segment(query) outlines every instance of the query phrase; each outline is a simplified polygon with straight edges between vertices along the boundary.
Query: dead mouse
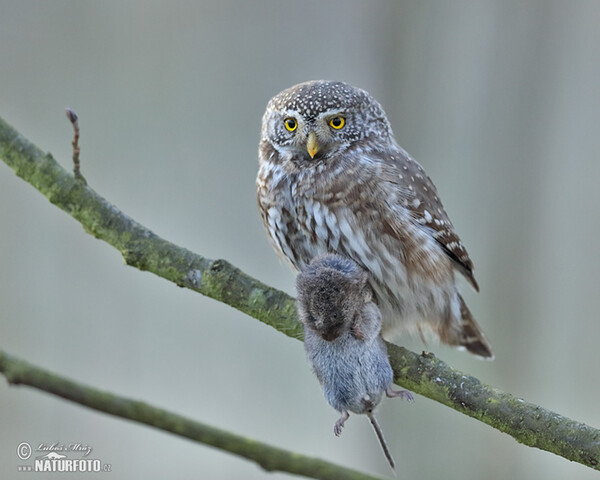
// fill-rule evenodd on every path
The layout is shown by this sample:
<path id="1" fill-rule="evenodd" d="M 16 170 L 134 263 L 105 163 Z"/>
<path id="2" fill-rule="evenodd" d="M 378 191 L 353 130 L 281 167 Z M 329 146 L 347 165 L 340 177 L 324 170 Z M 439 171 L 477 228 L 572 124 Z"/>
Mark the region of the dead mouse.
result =
<path id="1" fill-rule="evenodd" d="M 409 391 L 392 391 L 393 373 L 388 357 L 386 345 L 380 335 L 382 322 L 379 309 L 372 299 L 372 294 L 367 282 L 367 273 L 353 261 L 339 255 L 329 254 L 315 258 L 298 276 L 296 283 L 298 293 L 297 304 L 298 315 L 304 326 L 304 343 L 308 358 L 330 405 L 342 414 L 334 426 L 334 435 L 339 436 L 350 412 L 368 415 L 388 461 L 393 469 L 394 462 L 373 411 L 380 402 L 384 393 L 389 397 L 399 397 L 410 401 L 415 400 Z"/>

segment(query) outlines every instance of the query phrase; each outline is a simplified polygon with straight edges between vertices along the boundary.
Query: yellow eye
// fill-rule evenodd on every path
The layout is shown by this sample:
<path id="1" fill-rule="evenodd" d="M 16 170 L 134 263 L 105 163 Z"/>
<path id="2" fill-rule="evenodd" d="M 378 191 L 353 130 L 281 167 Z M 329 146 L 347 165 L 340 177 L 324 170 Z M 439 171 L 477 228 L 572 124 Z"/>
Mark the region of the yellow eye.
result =
<path id="1" fill-rule="evenodd" d="M 333 117 L 329 122 L 329 125 L 333 128 L 337 130 L 338 130 L 344 127 L 345 123 L 345 118 L 341 116 L 335 116 L 337 117 Z"/>
<path id="2" fill-rule="evenodd" d="M 296 120 L 292 118 L 288 118 L 284 120 L 285 127 L 288 131 L 292 132 L 293 131 L 297 128 L 298 125 Z"/>

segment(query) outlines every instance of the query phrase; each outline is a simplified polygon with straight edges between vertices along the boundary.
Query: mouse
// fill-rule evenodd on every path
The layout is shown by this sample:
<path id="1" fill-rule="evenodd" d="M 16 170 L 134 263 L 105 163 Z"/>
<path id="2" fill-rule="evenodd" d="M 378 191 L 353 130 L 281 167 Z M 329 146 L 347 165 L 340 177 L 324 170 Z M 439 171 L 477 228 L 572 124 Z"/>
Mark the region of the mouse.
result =
<path id="1" fill-rule="evenodd" d="M 298 316 L 304 327 L 304 345 L 308 360 L 322 387 L 326 400 L 341 415 L 334 425 L 334 435 L 339 436 L 350 413 L 363 414 L 369 418 L 389 464 L 394 470 L 395 464 L 375 415 L 375 410 L 384 396 L 414 401 L 413 395 L 405 390 L 396 391 L 392 390 L 393 372 L 388 357 L 386 344 L 380 334 L 382 325 L 381 313 L 373 298 L 369 285 L 367 272 L 351 259 L 335 254 L 327 254 L 313 259 L 299 274 L 296 281 Z"/>

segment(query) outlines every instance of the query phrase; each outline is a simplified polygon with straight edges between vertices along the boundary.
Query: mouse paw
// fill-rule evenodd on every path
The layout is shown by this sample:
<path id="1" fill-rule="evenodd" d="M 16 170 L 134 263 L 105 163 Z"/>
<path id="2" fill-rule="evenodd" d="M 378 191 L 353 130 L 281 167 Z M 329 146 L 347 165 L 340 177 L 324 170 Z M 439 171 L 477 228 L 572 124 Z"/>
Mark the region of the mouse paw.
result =
<path id="1" fill-rule="evenodd" d="M 346 420 L 349 418 L 349 414 L 346 410 L 342 411 L 342 415 L 340 417 L 336 422 L 334 426 L 334 432 L 335 436 L 340 436 L 342 432 L 342 429 Z"/>
<path id="2" fill-rule="evenodd" d="M 390 387 L 389 386 L 386 390 L 386 396 L 389 398 L 399 398 L 412 402 L 414 401 L 414 397 L 411 392 L 405 390 L 395 391 Z"/>
<path id="3" fill-rule="evenodd" d="M 365 335 L 363 331 L 358 324 L 359 323 L 355 323 L 351 328 L 351 332 L 353 336 L 356 340 L 363 341 L 366 339 Z"/>

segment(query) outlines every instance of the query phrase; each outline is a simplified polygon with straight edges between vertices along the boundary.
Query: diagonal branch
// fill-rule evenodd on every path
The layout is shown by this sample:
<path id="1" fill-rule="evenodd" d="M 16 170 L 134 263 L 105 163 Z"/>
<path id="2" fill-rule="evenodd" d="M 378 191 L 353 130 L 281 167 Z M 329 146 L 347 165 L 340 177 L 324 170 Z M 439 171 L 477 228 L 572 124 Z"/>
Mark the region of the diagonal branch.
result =
<path id="1" fill-rule="evenodd" d="M 122 397 L 75 382 L 20 360 L 0 351 L 0 370 L 12 385 L 28 385 L 93 409 L 157 428 L 228 452 L 258 463 L 266 471 L 282 471 L 318 479 L 329 480 L 342 478 L 354 480 L 373 480 L 377 478 L 323 460 L 294 453 L 248 438 L 233 434 L 198 422 L 174 413 L 137 401 Z"/>
<path id="2" fill-rule="evenodd" d="M 230 305 L 296 339 L 302 339 L 302 329 L 296 317 L 294 299 L 283 292 L 268 286 L 244 273 L 224 260 L 210 260 L 164 240 L 117 209 L 89 187 L 77 181 L 52 158 L 18 134 L 13 128 L 0 119 L 0 156 L 18 175 L 31 184 L 56 205 L 78 220 L 87 232 L 109 243 L 121 252 L 126 263 L 141 270 L 147 270 L 166 279 Z M 600 431 L 483 384 L 477 379 L 453 369 L 430 354 L 419 355 L 397 346 L 389 345 L 389 352 L 397 383 L 402 386 L 479 420 L 513 437 L 519 442 L 551 452 L 600 471 Z"/>

